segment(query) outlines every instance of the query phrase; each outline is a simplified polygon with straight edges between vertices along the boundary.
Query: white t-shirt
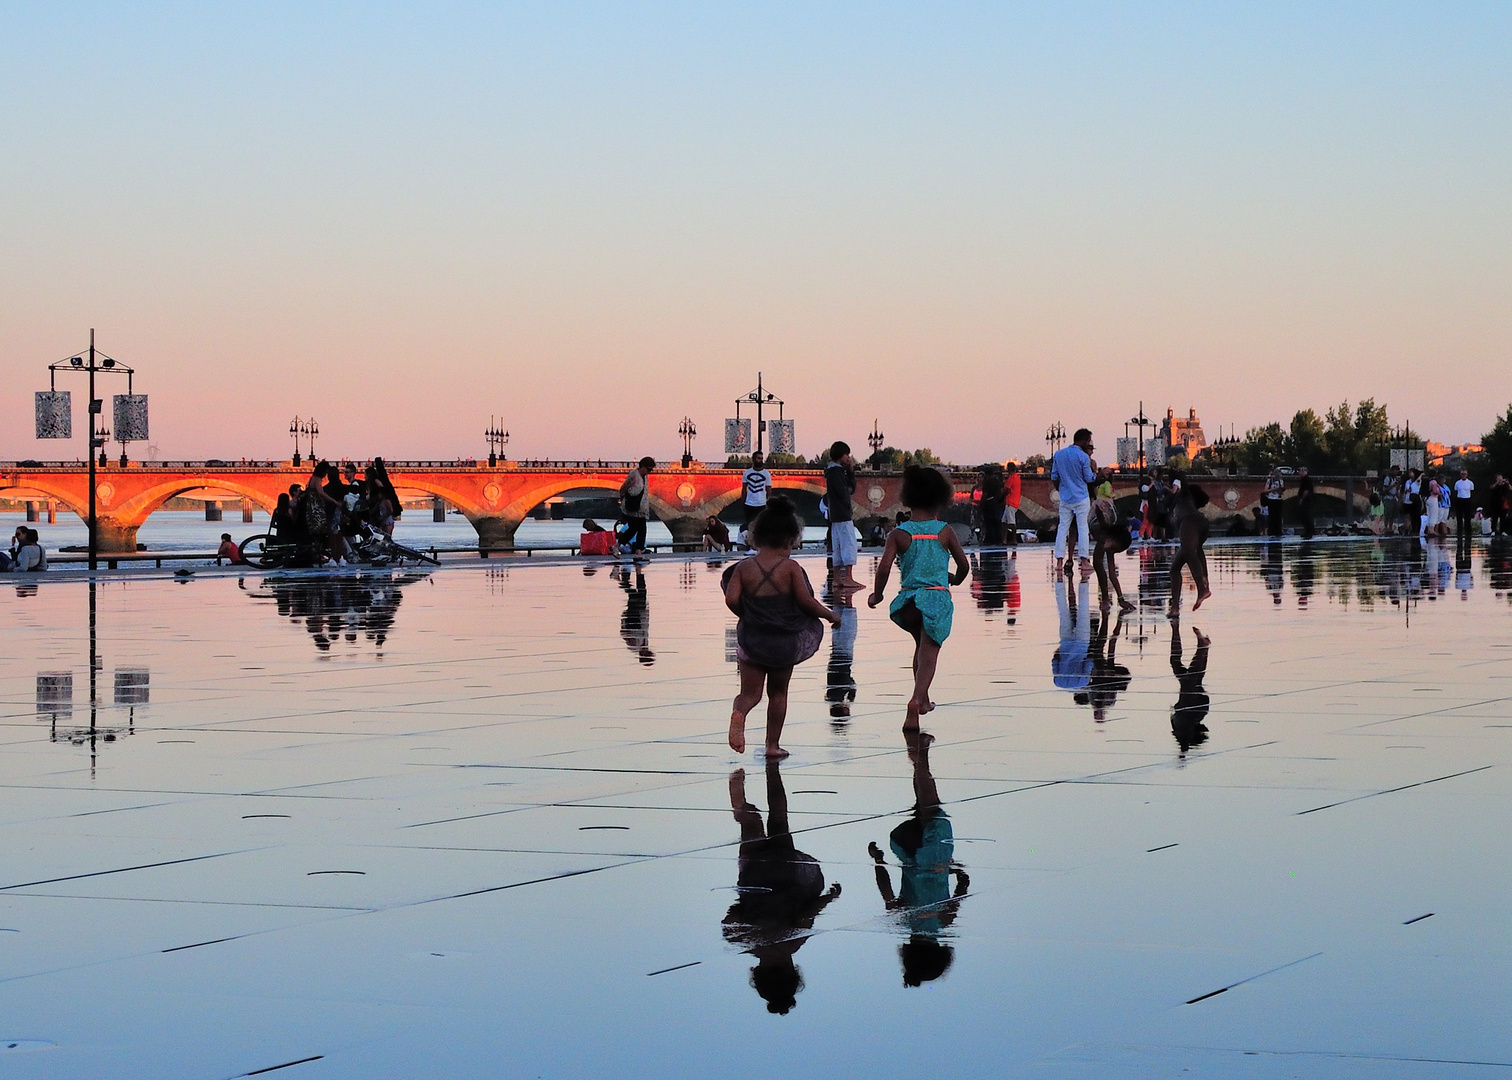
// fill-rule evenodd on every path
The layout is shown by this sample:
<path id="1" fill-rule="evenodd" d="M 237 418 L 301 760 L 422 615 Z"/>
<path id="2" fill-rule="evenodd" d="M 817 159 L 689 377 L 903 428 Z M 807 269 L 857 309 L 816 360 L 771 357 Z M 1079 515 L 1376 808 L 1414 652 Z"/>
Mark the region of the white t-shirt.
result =
<path id="1" fill-rule="evenodd" d="M 768 500 L 769 493 L 772 483 L 772 474 L 767 469 L 746 469 L 743 474 L 742 481 L 745 488 L 745 495 L 744 504 L 750 506 L 765 506 Z"/>
<path id="2" fill-rule="evenodd" d="M 1454 484 L 1454 493 L 1456 497 L 1463 500 L 1471 498 L 1474 488 L 1473 481 L 1467 478 L 1456 480 Z"/>

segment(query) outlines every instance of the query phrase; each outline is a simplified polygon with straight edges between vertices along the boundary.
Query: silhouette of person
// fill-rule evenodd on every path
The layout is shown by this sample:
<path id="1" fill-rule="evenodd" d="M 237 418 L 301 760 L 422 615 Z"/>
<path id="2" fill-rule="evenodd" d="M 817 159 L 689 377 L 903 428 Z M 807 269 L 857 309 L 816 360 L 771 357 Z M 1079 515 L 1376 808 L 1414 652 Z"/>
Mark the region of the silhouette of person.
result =
<path id="1" fill-rule="evenodd" d="M 1007 556 L 1005 551 L 983 551 L 971 555 L 971 579 L 970 592 L 979 610 L 990 613 L 1004 610 L 1007 594 Z"/>
<path id="2" fill-rule="evenodd" d="M 1281 544 L 1267 540 L 1262 546 L 1262 572 L 1267 589 L 1270 593 L 1274 604 L 1278 606 L 1283 603 L 1284 571 Z"/>
<path id="3" fill-rule="evenodd" d="M 845 590 L 834 590 L 830 602 L 841 615 L 840 625 L 831 632 L 831 653 L 827 669 L 826 700 L 829 704 L 831 720 L 837 730 L 847 724 L 851 713 L 851 703 L 855 701 L 858 689 L 853 672 L 854 651 L 858 628 L 858 614 L 851 601 L 851 594 Z"/>
<path id="4" fill-rule="evenodd" d="M 295 623 L 302 623 L 319 652 L 328 652 L 343 639 L 354 645 L 360 636 L 374 645 L 377 657 L 382 657 L 387 638 L 394 626 L 404 587 L 428 576 L 428 572 L 399 571 L 386 574 L 366 574 L 358 578 L 310 578 L 266 579 L 260 589 L 247 589 L 244 582 L 239 586 L 252 597 L 263 600 L 271 599 L 280 615 Z"/>
<path id="5" fill-rule="evenodd" d="M 908 939 L 898 948 L 905 987 L 915 987 L 942 977 L 953 963 L 953 948 L 941 939 L 955 921 L 970 886 L 969 877 L 953 857 L 953 832 L 949 817 L 943 809 L 929 763 L 929 748 L 934 739 L 928 733 L 904 730 L 905 740 L 913 766 L 915 801 L 912 816 L 890 832 L 890 847 L 902 866 L 896 894 L 881 850 L 874 841 L 867 846 L 873 860 L 877 888 L 887 910 L 896 914 Z M 949 874 L 956 874 L 956 888 L 951 892 Z"/>
<path id="6" fill-rule="evenodd" d="M 1118 694 L 1128 689 L 1131 683 L 1131 671 L 1116 661 L 1117 642 L 1122 628 L 1122 609 L 1114 613 L 1105 615 L 1095 623 L 1088 655 L 1091 662 L 1091 669 L 1087 690 L 1073 695 L 1077 705 L 1091 705 L 1095 721 L 1102 724 L 1107 718 L 1107 712 L 1116 702 Z"/>
<path id="7" fill-rule="evenodd" d="M 1205 742 L 1208 737 L 1208 730 L 1204 723 L 1209 711 L 1210 699 L 1203 686 L 1209 655 L 1210 639 L 1197 629 L 1192 628 L 1198 645 L 1190 665 L 1184 666 L 1179 619 L 1172 618 L 1171 623 L 1171 668 L 1178 681 L 1178 698 L 1171 711 L 1171 727 L 1182 757 L 1192 748 Z"/>
<path id="8" fill-rule="evenodd" d="M 769 814 L 764 827 L 760 810 L 746 799 L 744 769 L 736 769 L 729 776 L 729 801 L 741 835 L 738 860 L 737 898 L 723 919 L 723 936 L 757 959 L 749 980 L 771 1013 L 786 1014 L 793 1008 L 804 983 L 793 956 L 802 947 L 820 912 L 842 892 L 838 881 L 825 890 L 825 877 L 815 858 L 795 848 L 788 821 L 787 800 L 777 761 L 769 761 L 765 766 Z"/>
<path id="9" fill-rule="evenodd" d="M 642 665 L 651 666 L 655 661 L 655 655 L 650 646 L 650 621 L 647 590 L 643 572 L 638 567 L 631 575 L 630 569 L 622 569 L 617 578 L 618 584 L 626 594 L 626 607 L 621 619 L 621 631 L 622 639 L 630 651 L 635 654 Z"/>

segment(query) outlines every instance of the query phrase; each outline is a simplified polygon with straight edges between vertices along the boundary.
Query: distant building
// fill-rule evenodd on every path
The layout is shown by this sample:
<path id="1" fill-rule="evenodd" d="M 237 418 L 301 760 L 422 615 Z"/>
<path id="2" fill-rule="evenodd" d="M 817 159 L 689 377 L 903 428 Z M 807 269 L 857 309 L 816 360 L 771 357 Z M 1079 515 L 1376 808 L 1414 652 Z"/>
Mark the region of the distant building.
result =
<path id="1" fill-rule="evenodd" d="M 1469 444 L 1447 445 L 1427 440 L 1425 447 L 1428 464 L 1432 467 L 1441 467 L 1447 459 L 1463 457 L 1483 453 L 1485 448 L 1480 444 Z"/>
<path id="2" fill-rule="evenodd" d="M 1195 460 L 1199 454 L 1208 444 L 1194 408 L 1189 408 L 1188 416 L 1184 419 L 1176 417 L 1173 409 L 1168 408 L 1166 418 L 1161 424 L 1160 435 L 1166 446 L 1168 455 L 1180 452 L 1184 454 L 1189 462 Z"/>

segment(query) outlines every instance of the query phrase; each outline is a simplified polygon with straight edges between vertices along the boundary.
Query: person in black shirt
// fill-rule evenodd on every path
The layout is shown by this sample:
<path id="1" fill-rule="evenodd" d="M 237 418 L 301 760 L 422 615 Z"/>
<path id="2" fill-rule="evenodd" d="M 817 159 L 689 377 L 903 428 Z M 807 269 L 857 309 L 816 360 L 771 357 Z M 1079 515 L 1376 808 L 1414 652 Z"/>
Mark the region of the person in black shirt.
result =
<path id="1" fill-rule="evenodd" d="M 1314 506 L 1315 494 L 1314 483 L 1305 466 L 1299 469 L 1297 509 L 1301 522 L 1303 539 L 1311 539 L 1315 533 L 1314 514 Z"/>

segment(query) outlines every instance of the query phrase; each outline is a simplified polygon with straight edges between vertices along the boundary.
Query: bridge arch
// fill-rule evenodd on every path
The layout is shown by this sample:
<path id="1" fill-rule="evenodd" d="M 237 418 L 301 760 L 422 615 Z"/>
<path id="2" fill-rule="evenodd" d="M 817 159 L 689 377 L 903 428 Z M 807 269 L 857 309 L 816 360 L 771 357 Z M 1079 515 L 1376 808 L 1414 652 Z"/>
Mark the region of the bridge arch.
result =
<path id="1" fill-rule="evenodd" d="M 55 501 L 66 509 L 87 521 L 87 490 L 81 503 L 78 491 L 69 489 L 38 476 L 10 476 L 0 475 L 0 492 L 15 490 L 36 491 Z"/>

